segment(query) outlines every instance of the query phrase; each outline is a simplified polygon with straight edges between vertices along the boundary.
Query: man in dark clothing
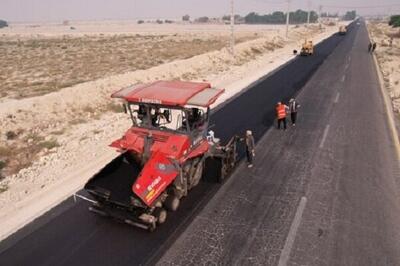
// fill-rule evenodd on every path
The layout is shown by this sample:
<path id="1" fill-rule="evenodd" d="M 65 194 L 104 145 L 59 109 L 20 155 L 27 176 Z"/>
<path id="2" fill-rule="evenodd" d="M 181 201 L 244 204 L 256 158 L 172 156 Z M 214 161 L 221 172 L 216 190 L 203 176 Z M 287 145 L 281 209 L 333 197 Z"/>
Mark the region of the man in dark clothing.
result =
<path id="1" fill-rule="evenodd" d="M 368 47 L 368 52 L 371 53 L 372 48 L 372 44 L 373 43 L 369 42 Z"/>
<path id="2" fill-rule="evenodd" d="M 372 46 L 372 52 L 374 52 L 376 48 L 377 45 L 375 41 Z"/>
<path id="3" fill-rule="evenodd" d="M 252 134 L 252 131 L 248 130 L 247 129 L 245 139 L 246 149 L 246 153 L 248 165 L 248 168 L 252 168 L 253 166 L 253 159 L 255 155 L 255 145 L 254 138 Z"/>
<path id="4" fill-rule="evenodd" d="M 297 118 L 298 107 L 299 109 L 300 105 L 301 104 L 298 104 L 296 100 L 292 98 L 289 102 L 289 109 L 291 117 L 292 126 L 295 126 Z"/>
<path id="5" fill-rule="evenodd" d="M 151 147 L 152 147 L 154 143 L 154 139 L 152 135 L 152 132 L 148 132 L 150 133 L 144 137 L 143 153 L 141 162 L 143 166 L 146 162 L 147 162 L 151 155 Z"/>

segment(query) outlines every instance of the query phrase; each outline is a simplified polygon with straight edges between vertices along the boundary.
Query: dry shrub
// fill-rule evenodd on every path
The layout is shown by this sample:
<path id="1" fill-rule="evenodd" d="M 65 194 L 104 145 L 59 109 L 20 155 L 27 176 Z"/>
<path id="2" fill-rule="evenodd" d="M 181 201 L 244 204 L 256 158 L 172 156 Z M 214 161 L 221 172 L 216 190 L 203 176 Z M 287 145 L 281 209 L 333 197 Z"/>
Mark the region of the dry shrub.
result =
<path id="1" fill-rule="evenodd" d="M 13 131 L 7 131 L 6 136 L 7 140 L 13 140 L 17 138 L 17 133 L 16 133 Z"/>
<path id="2" fill-rule="evenodd" d="M 8 185 L 4 184 L 2 185 L 0 185 L 0 193 L 2 193 L 8 190 L 9 186 L 8 188 Z"/>
<path id="3" fill-rule="evenodd" d="M 51 140 L 41 142 L 38 144 L 41 149 L 46 149 L 50 150 L 56 147 L 58 147 L 61 145 L 56 141 L 58 140 L 53 139 Z"/>
<path id="4" fill-rule="evenodd" d="M 106 111 L 108 111 L 116 113 L 120 113 L 124 112 L 124 108 L 123 108 L 122 104 L 118 104 L 113 102 L 109 102 L 111 103 L 108 103 L 106 107 Z"/>
<path id="5" fill-rule="evenodd" d="M 256 54 L 261 54 L 262 52 L 259 48 L 253 47 L 252 46 L 251 51 Z"/>
<path id="6" fill-rule="evenodd" d="M 0 160 L 0 171 L 4 168 L 6 167 L 7 163 L 6 161 Z"/>
<path id="7" fill-rule="evenodd" d="M 12 149 L 8 147 L 0 146 L 0 158 L 5 158 L 9 157 L 12 153 Z"/>
<path id="8" fill-rule="evenodd" d="M 388 35 L 388 37 L 396 39 L 394 38 L 400 38 L 400 29 L 398 32 L 394 33 L 390 33 L 386 34 Z"/>
<path id="9" fill-rule="evenodd" d="M 87 122 L 87 120 L 83 118 L 77 118 L 73 119 L 70 121 L 69 122 L 70 125 L 75 125 L 82 124 Z"/>
<path id="10" fill-rule="evenodd" d="M 51 134 L 56 135 L 63 135 L 65 132 L 65 128 L 51 132 Z"/>

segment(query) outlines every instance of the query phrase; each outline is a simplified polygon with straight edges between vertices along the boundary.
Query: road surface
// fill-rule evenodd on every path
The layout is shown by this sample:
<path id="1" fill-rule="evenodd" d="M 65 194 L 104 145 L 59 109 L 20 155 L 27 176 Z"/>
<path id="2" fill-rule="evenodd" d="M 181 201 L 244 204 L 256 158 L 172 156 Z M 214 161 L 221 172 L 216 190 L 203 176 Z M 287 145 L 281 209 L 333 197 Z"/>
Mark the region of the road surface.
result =
<path id="1" fill-rule="evenodd" d="M 152 264 L 159 260 L 160 264 L 212 263 L 223 264 L 251 264 L 274 265 L 280 262 L 310 264 L 389 265 L 400 260 L 395 251 L 399 249 L 399 213 L 396 177 L 398 168 L 386 121 L 384 108 L 371 58 L 364 51 L 367 37 L 364 24 L 359 27 L 353 24 L 345 37 L 335 35 L 318 46 L 314 56 L 295 60 L 250 87 L 241 94 L 214 111 L 212 118 L 217 136 L 225 141 L 233 135 L 252 128 L 258 143 L 256 165 L 251 171 L 241 165 L 222 187 L 208 179 L 195 188 L 176 213 L 169 215 L 167 222 L 153 234 L 88 213 L 86 201 L 76 203 L 69 199 L 5 240 L 0 245 L 0 265 L 123 265 Z M 302 105 L 299 124 L 285 132 L 272 129 L 275 102 L 287 99 L 300 92 L 298 98 Z"/>
<path id="2" fill-rule="evenodd" d="M 298 124 L 284 132 L 272 128 L 257 144 L 255 167 L 249 170 L 243 165 L 196 218 L 159 261 L 159 265 L 172 264 L 184 265 L 193 264 L 254 265 L 400 265 L 400 230 L 399 163 L 392 140 L 377 77 L 372 58 L 366 51 L 368 36 L 363 22 L 359 27 L 353 28 L 305 86 L 298 97 L 301 106 Z"/>

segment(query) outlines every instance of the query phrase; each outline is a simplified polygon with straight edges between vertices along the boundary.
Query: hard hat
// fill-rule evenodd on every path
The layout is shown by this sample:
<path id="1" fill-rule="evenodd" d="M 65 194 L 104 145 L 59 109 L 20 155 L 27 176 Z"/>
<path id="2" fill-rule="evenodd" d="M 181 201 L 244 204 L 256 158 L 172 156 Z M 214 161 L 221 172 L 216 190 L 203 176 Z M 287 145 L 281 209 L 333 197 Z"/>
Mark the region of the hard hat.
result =
<path id="1" fill-rule="evenodd" d="M 252 135 L 252 131 L 251 130 L 247 130 L 246 133 L 246 135 Z"/>
<path id="2" fill-rule="evenodd" d="M 294 98 L 292 98 L 291 97 L 290 102 L 293 102 L 294 100 Z"/>

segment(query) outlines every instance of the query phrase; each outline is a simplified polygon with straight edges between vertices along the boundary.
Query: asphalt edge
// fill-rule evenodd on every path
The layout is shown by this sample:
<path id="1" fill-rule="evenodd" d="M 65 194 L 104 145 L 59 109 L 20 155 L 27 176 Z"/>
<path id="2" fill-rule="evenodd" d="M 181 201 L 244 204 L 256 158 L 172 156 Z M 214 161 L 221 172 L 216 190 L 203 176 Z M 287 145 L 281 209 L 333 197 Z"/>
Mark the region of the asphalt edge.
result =
<path id="1" fill-rule="evenodd" d="M 394 145 L 398 159 L 398 163 L 400 166 L 400 133 L 397 128 L 396 126 L 396 122 L 394 116 L 393 107 L 392 102 L 385 85 L 381 68 L 378 61 L 375 53 L 372 54 L 375 70 L 377 74 L 379 82 L 379 86 L 385 106 L 387 117 L 387 119 L 393 140 Z M 372 40 L 372 37 L 368 28 L 367 22 L 366 24 L 365 22 L 366 29 L 368 34 L 369 40 Z"/>

